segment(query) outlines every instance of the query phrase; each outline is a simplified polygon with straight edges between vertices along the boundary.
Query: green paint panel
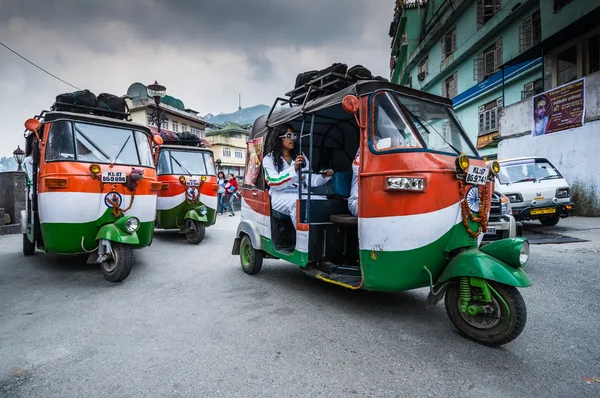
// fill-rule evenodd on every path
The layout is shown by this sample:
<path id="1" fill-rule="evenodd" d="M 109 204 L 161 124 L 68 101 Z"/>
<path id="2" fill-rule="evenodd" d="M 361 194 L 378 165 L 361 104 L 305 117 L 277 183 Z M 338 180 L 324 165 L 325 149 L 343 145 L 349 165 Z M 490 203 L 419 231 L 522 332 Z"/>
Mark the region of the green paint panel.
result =
<path id="1" fill-rule="evenodd" d="M 295 250 L 292 254 L 286 254 L 279 252 L 273 247 L 272 240 L 264 237 L 262 237 L 262 246 L 263 250 L 273 256 L 292 263 L 300 266 L 305 267 L 308 263 L 308 254 L 306 253 Z"/>
<path id="2" fill-rule="evenodd" d="M 96 221 L 85 223 L 43 223 L 41 227 L 45 250 L 50 253 L 63 254 L 72 254 L 85 253 L 82 249 L 82 235 L 84 238 L 84 246 L 85 250 L 92 250 L 96 248 L 96 237 L 100 229 Z M 151 241 L 154 228 L 154 222 L 141 222 L 137 232 L 139 243 L 134 248 L 140 248 L 148 245 Z"/>
<path id="3" fill-rule="evenodd" d="M 139 245 L 139 240 L 136 233 L 127 233 L 123 231 L 114 224 L 108 224 L 101 227 L 96 236 L 96 240 L 104 239 L 106 240 L 132 245 Z"/>
<path id="4" fill-rule="evenodd" d="M 166 229 L 179 229 L 184 225 L 184 221 L 187 212 L 204 204 L 202 203 L 190 205 L 185 201 L 171 209 L 165 210 L 157 210 L 157 228 Z M 206 221 L 206 225 L 209 226 L 214 225 L 216 221 L 216 210 L 206 206 L 207 210 Z"/>

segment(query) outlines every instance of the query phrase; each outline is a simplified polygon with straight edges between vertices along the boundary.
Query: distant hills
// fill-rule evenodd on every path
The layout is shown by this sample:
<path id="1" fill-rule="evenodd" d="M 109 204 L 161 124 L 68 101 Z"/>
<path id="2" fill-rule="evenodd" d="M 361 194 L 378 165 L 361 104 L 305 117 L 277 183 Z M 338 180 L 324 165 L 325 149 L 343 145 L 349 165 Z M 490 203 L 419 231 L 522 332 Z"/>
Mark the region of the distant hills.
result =
<path id="1" fill-rule="evenodd" d="M 253 124 L 258 117 L 269 113 L 271 107 L 266 105 L 261 104 L 239 110 L 232 113 L 215 115 L 209 114 L 205 115 L 204 118 L 207 122 L 215 124 L 222 124 L 226 122 L 231 122 L 239 124 Z"/>

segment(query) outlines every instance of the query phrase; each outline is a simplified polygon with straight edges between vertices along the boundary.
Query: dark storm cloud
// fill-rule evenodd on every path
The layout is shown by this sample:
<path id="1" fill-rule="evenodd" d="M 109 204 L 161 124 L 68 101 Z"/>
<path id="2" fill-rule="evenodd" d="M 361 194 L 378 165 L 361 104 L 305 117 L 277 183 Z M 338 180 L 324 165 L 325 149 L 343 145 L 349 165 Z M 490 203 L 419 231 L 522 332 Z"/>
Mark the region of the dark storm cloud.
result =
<path id="1" fill-rule="evenodd" d="M 300 1 L 276 0 L 214 0 L 210 1 L 180 0 L 107 0 L 103 1 L 73 0 L 50 1 L 44 0 L 1 1 L 0 25 L 14 18 L 23 18 L 34 24 L 62 32 L 67 40 L 84 41 L 99 51 L 109 51 L 118 47 L 119 39 L 128 30 L 140 38 L 170 44 L 178 43 L 197 46 L 201 48 L 225 48 L 242 52 L 273 46 L 317 46 L 337 42 L 349 44 L 360 37 L 368 22 L 362 19 L 370 7 L 381 6 L 392 9 L 392 1 L 380 0 L 304 0 Z"/>

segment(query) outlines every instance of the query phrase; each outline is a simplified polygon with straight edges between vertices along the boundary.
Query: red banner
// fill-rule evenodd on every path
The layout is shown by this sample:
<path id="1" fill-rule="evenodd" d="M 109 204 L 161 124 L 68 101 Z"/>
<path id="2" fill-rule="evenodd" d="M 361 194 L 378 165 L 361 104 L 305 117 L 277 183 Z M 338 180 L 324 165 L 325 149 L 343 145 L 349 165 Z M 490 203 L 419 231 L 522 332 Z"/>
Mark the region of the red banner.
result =
<path id="1" fill-rule="evenodd" d="M 585 108 L 585 79 L 574 81 L 533 97 L 532 102 L 533 112 L 532 136 L 540 136 L 583 126 L 584 122 Z"/>

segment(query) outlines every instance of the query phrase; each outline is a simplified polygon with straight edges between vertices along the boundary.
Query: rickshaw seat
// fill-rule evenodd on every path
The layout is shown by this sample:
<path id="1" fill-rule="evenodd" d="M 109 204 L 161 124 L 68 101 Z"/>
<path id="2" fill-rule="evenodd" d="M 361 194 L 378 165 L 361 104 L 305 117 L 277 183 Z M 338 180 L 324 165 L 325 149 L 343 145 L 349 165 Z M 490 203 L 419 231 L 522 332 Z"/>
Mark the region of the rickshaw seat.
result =
<path id="1" fill-rule="evenodd" d="M 350 227 L 357 227 L 358 225 L 358 218 L 353 216 L 349 214 L 338 214 L 336 215 L 331 215 L 330 217 L 330 221 L 341 226 Z"/>
<path id="2" fill-rule="evenodd" d="M 353 173 L 351 172 L 344 171 L 342 172 L 335 172 L 332 177 L 332 182 L 335 193 L 336 196 L 345 197 L 349 197 L 351 189 Z"/>

